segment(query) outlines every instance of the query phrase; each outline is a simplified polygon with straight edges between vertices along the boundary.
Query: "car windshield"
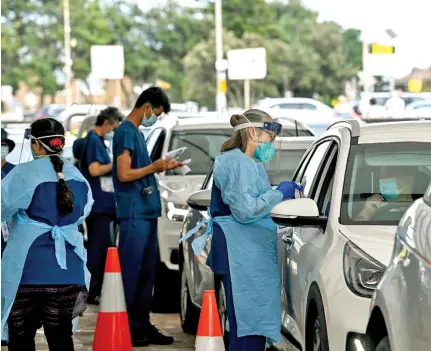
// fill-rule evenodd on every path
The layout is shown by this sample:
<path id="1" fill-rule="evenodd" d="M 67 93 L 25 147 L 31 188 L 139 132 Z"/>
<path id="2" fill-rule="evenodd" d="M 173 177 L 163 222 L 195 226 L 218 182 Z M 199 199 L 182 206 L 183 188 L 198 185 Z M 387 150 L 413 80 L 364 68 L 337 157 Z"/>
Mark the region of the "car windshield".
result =
<path id="1" fill-rule="evenodd" d="M 397 225 L 404 213 L 413 201 L 423 196 L 431 179 L 431 150 L 430 143 L 419 143 L 406 142 L 402 143 L 388 143 L 353 145 L 350 152 L 344 185 L 341 212 L 341 224 L 370 225 Z"/>
<path id="2" fill-rule="evenodd" d="M 188 147 L 181 157 L 182 160 L 191 159 L 191 162 L 188 166 L 192 169 L 187 175 L 206 175 L 209 169 L 211 169 L 213 163 L 216 156 L 220 154 L 220 150 L 221 146 L 226 140 L 232 136 L 233 129 L 228 129 L 224 130 L 205 130 L 183 131 L 174 131 L 169 146 L 169 151 L 170 151 L 183 147 Z M 175 175 L 174 170 L 165 172 L 168 175 Z"/>

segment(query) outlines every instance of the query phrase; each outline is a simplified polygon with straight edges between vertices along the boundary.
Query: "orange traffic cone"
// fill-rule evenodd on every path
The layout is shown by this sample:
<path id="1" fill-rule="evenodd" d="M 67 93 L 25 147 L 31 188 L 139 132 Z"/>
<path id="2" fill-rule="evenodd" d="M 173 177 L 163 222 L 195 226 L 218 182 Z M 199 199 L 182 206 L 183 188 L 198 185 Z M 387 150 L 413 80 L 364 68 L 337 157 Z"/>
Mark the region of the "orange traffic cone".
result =
<path id="1" fill-rule="evenodd" d="M 225 351 L 223 336 L 220 320 L 217 307 L 216 298 L 214 290 L 205 290 L 204 293 L 202 307 L 200 315 L 199 323 L 195 345 L 195 351 Z"/>
<path id="2" fill-rule="evenodd" d="M 98 315 L 95 334 L 93 344 L 93 351 L 132 351 L 132 345 L 125 299 L 118 252 L 118 248 L 109 248 L 108 250 L 101 296 L 100 308 Z"/>

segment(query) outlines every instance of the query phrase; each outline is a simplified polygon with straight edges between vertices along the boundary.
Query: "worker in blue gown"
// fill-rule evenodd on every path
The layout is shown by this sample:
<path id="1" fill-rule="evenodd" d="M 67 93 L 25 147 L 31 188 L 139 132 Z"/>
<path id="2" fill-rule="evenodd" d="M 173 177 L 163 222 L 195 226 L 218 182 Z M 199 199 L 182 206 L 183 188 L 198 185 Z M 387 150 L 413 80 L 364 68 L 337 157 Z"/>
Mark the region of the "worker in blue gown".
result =
<path id="1" fill-rule="evenodd" d="M 108 147 L 106 146 L 105 141 L 111 141 L 115 131 L 123 117 L 120 111 L 114 107 L 108 107 L 100 112 L 96 119 L 95 127 L 87 134 L 85 138 L 76 140 L 73 145 L 74 157 L 79 160 L 78 167 L 81 172 L 90 184 L 94 200 L 94 204 L 91 212 L 86 221 L 88 240 L 87 252 L 88 256 L 87 266 L 91 274 L 91 280 L 89 294 L 87 301 L 90 304 L 99 304 L 102 286 L 106 257 L 108 248 L 115 245 L 111 231 L 114 225 L 116 218 L 116 208 L 112 176 L 112 156 Z"/>
<path id="2" fill-rule="evenodd" d="M 14 165 L 6 161 L 6 156 L 12 152 L 15 147 L 15 142 L 8 138 L 8 134 L 4 128 L 1 128 L 1 180 L 14 168 Z M 1 247 L 1 256 L 3 253 L 6 243 L 4 236 L 9 234 L 9 227 L 7 223 L 2 224 Z"/>
<path id="3" fill-rule="evenodd" d="M 240 115 L 231 116 L 231 124 L 234 128 L 234 135 L 222 145 L 221 154 L 216 159 L 214 164 L 212 194 L 209 210 L 212 222 L 206 234 L 195 239 L 192 244 L 195 254 L 199 255 L 203 249 L 207 238 L 212 235 L 211 248 L 207 263 L 222 282 L 226 293 L 226 305 L 229 324 L 230 351 L 264 351 L 267 342 L 280 342 L 281 320 L 280 281 L 276 245 L 277 227 L 270 217 L 271 209 L 283 200 L 295 198 L 295 190 L 301 191 L 302 187 L 291 181 L 282 182 L 275 190 L 271 186 L 264 165 L 275 156 L 274 137 L 281 132 L 281 125 L 274 122 L 268 114 L 256 109 L 251 109 Z M 187 234 L 182 240 L 187 239 L 191 234 Z"/>
<path id="4" fill-rule="evenodd" d="M 128 117 L 120 124 L 115 133 L 113 143 L 113 177 L 117 208 L 117 217 L 120 229 L 119 242 L 119 253 L 127 308 L 133 346 L 146 346 L 150 344 L 167 345 L 173 343 L 173 338 L 159 331 L 150 321 L 150 310 L 155 277 L 155 271 L 158 260 L 157 221 L 161 214 L 161 202 L 155 174 L 181 166 L 179 162 L 171 158 L 155 160 L 153 163 L 149 155 L 143 134 L 138 130 L 144 119 L 151 120 L 154 124 L 157 119 L 154 111 L 164 106 L 164 112 L 168 114 L 170 105 L 169 100 L 165 93 L 159 87 L 151 87 L 141 93 Z"/>
<path id="5" fill-rule="evenodd" d="M 24 137 L 31 142 L 25 147 L 31 147 L 34 161 L 17 165 L 2 181 L 1 198 L 1 222 L 12 220 L 11 232 L 2 258 L 1 291 L 1 315 L 2 339 L 9 339 L 9 351 L 34 351 L 36 330 L 43 326 L 50 351 L 74 351 L 72 335 L 75 320 L 86 308 L 87 285 L 89 281 L 82 235 L 78 230 L 78 224 L 83 222 L 90 212 L 93 201 L 90 186 L 80 172 L 69 162 L 61 156 L 65 143 L 64 128 L 61 123 L 51 118 L 36 120 L 26 132 Z"/>

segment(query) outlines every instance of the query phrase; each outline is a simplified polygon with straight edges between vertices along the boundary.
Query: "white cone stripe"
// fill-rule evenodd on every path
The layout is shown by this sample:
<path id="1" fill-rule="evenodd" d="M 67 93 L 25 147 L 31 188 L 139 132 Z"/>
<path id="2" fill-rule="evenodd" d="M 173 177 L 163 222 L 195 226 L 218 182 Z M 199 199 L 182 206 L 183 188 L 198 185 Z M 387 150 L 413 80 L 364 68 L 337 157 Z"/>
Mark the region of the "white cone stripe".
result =
<path id="1" fill-rule="evenodd" d="M 224 340 L 223 342 L 223 337 L 213 337 L 197 336 L 196 339 L 195 346 L 195 350 L 198 351 L 225 351 Z"/>
<path id="2" fill-rule="evenodd" d="M 102 288 L 100 307 L 100 312 L 125 312 L 126 308 L 122 278 L 121 273 L 105 273 Z"/>

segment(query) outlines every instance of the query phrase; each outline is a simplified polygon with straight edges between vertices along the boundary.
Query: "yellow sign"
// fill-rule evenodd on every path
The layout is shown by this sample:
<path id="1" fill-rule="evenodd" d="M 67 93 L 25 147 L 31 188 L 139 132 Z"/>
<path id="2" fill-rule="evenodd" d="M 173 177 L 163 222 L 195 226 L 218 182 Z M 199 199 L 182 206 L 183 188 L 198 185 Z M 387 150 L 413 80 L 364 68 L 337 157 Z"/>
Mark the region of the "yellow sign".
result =
<path id="1" fill-rule="evenodd" d="M 163 89 L 171 89 L 172 87 L 171 83 L 161 80 L 156 80 L 156 86 L 157 86 Z"/>
<path id="2" fill-rule="evenodd" d="M 395 47 L 393 46 L 383 45 L 376 43 L 374 43 L 370 45 L 369 49 L 369 53 L 374 54 L 383 54 L 390 55 L 395 53 Z"/>
<path id="3" fill-rule="evenodd" d="M 413 78 L 408 81 L 408 88 L 409 92 L 414 93 L 419 93 L 422 91 L 423 83 L 422 85 L 422 80 L 414 78 Z"/>
<path id="4" fill-rule="evenodd" d="M 224 78 L 224 80 L 221 80 L 219 86 L 219 92 L 223 93 L 227 93 L 227 82 Z"/>

